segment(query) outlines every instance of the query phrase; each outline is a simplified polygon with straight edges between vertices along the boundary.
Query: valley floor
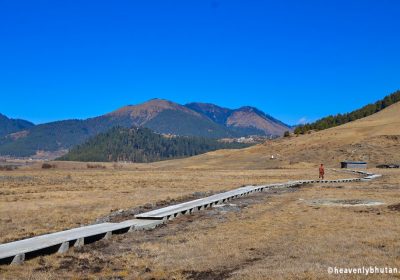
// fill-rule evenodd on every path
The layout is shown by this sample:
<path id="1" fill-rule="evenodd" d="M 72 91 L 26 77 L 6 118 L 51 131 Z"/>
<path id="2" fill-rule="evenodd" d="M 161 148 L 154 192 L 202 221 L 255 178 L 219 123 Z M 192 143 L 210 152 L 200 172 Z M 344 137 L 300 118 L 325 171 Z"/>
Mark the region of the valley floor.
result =
<path id="1" fill-rule="evenodd" d="M 326 279 L 328 267 L 390 266 L 400 268 L 400 241 L 397 236 L 400 231 L 400 170 L 378 170 L 386 176 L 375 181 L 349 184 L 316 185 L 276 192 L 262 193 L 233 201 L 228 205 L 181 217 L 155 230 L 114 236 L 108 241 L 102 241 L 71 250 L 67 254 L 41 257 L 28 261 L 22 266 L 0 266 L 0 278 L 5 279 L 174 279 Z M 119 167 L 107 164 L 105 169 L 88 169 L 83 165 L 67 165 L 50 171 L 31 167 L 15 171 L 0 173 L 0 242 L 7 242 L 31 236 L 70 228 L 92 223 L 102 216 L 104 220 L 128 219 L 137 211 L 234 188 L 247 184 L 262 184 L 316 178 L 316 169 L 304 168 L 294 169 L 224 170 L 158 169 L 144 165 L 135 165 Z M 335 199 L 356 202 L 360 200 L 384 202 L 377 206 L 334 206 L 317 204 L 323 199 Z M 329 171 L 326 179 L 340 178 L 353 176 Z M 374 275 L 371 279 L 382 279 L 381 275 Z M 341 276 L 335 275 L 331 277 L 340 280 Z M 390 279 L 396 276 L 384 275 Z"/>

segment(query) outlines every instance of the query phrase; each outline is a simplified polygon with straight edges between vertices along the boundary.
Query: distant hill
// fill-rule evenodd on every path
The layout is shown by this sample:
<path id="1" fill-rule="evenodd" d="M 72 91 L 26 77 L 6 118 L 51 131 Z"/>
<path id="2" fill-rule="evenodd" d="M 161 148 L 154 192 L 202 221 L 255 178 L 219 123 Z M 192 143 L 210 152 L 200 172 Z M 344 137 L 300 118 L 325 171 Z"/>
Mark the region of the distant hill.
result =
<path id="1" fill-rule="evenodd" d="M 4 115 L 0 114 L 0 137 L 6 136 L 6 135 L 14 133 L 30 128 L 34 126 L 34 124 L 28 121 L 17 119 L 13 119 L 9 118 Z"/>
<path id="2" fill-rule="evenodd" d="M 176 158 L 188 157 L 220 149 L 248 147 L 248 145 L 237 143 L 222 143 L 214 139 L 195 137 L 178 136 L 174 137 L 167 137 L 153 132 L 149 129 L 145 128 L 127 128 L 115 127 L 105 133 L 102 133 L 90 139 L 85 143 L 74 148 L 67 154 L 58 159 L 68 161 L 99 162 L 115 162 L 119 161 L 140 162 L 150 162 Z"/>
<path id="3" fill-rule="evenodd" d="M 361 108 L 346 114 L 339 114 L 332 116 L 325 117 L 312 123 L 297 126 L 294 131 L 297 134 L 303 134 L 311 130 L 322 130 L 337 126 L 369 116 L 378 112 L 382 110 L 395 103 L 400 101 L 400 91 L 397 91 L 372 104 L 369 104 Z"/>
<path id="4" fill-rule="evenodd" d="M 185 106 L 209 118 L 215 122 L 241 134 L 252 135 L 268 135 L 279 136 L 283 135 L 285 131 L 291 131 L 293 128 L 276 119 L 253 107 L 247 106 L 236 109 L 230 109 L 217 106 L 213 104 L 203 103 L 190 103 Z"/>
<path id="5" fill-rule="evenodd" d="M 129 120 L 131 126 L 142 126 L 147 127 L 159 133 L 189 136 L 196 136 L 213 138 L 236 137 L 241 135 L 235 133 L 204 116 L 186 107 L 170 101 L 159 99 L 154 99 L 145 103 L 137 105 L 124 107 L 105 116 L 114 119 L 121 119 L 121 118 Z"/>
<path id="6" fill-rule="evenodd" d="M 157 164 L 157 167 L 164 166 L 171 168 L 179 168 L 184 166 L 188 168 L 225 169 L 261 169 L 294 166 L 308 167 L 317 169 L 319 164 L 323 163 L 330 167 L 340 167 L 340 162 L 345 160 L 362 161 L 368 162 L 368 166 L 372 168 L 379 164 L 400 164 L 400 101 L 376 113 L 364 118 L 335 127 L 304 135 L 284 137 L 240 150 L 221 150 L 191 158 Z M 330 171 L 326 174 L 330 176 Z"/>
<path id="7" fill-rule="evenodd" d="M 84 120 L 69 120 L 53 122 L 30 127 L 25 130 L 17 137 L 12 137 L 8 135 L 0 137 L 0 155 L 8 155 L 22 157 L 32 156 L 41 151 L 51 152 L 69 149 L 75 146 L 83 143 L 89 138 L 98 134 L 106 131 L 113 127 L 118 126 L 129 128 L 133 126 L 138 127 L 147 127 L 158 133 L 186 136 L 192 136 L 212 138 L 232 138 L 250 135 L 279 135 L 283 134 L 283 130 L 271 129 L 270 133 L 266 129 L 262 130 L 252 124 L 251 119 L 247 116 L 256 114 L 260 116 L 260 120 L 263 113 L 253 108 L 250 110 L 249 114 L 230 115 L 231 122 L 224 124 L 204 114 L 192 109 L 188 106 L 183 106 L 170 101 L 159 99 L 154 99 L 142 104 L 136 105 L 126 106 L 115 111 L 101 116 Z M 243 112 L 246 110 L 240 110 L 236 112 Z"/>

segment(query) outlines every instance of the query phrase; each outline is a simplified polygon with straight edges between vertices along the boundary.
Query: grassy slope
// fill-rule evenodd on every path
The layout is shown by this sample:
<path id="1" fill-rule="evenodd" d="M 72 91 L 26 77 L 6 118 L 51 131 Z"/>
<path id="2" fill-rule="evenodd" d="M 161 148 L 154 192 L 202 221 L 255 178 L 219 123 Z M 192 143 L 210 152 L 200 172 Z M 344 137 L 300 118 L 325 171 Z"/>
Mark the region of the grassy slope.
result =
<path id="1" fill-rule="evenodd" d="M 389 162 L 400 162 L 399 150 L 400 146 L 400 103 L 396 103 L 380 112 L 365 118 L 337 127 L 297 137 L 283 138 L 238 151 L 231 150 L 211 152 L 194 158 L 162 163 L 163 166 L 175 167 L 182 166 L 193 168 L 232 168 L 236 169 L 247 168 L 275 168 L 295 164 L 299 165 L 312 163 L 313 165 L 323 162 L 334 167 L 342 160 L 365 160 L 374 164 Z M 270 160 L 271 155 L 275 156 L 276 160 Z"/>

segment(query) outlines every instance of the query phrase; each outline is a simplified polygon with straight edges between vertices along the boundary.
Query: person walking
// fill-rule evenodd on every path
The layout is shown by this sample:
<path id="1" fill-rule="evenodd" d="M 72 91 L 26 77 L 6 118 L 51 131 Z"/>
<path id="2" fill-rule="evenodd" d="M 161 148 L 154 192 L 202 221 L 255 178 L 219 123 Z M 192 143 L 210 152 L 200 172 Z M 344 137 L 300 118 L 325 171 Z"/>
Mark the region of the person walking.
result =
<path id="1" fill-rule="evenodd" d="M 319 178 L 323 180 L 324 180 L 325 170 L 324 171 L 324 166 L 322 163 L 319 168 Z"/>

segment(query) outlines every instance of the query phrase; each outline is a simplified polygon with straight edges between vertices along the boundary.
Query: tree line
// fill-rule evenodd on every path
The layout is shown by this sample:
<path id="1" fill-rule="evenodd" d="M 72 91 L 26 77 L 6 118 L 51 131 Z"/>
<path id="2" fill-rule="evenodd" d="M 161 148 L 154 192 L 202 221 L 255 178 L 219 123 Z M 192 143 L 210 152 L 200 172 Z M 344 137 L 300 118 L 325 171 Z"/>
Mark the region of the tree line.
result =
<path id="1" fill-rule="evenodd" d="M 296 127 L 294 131 L 295 134 L 304 134 L 309 131 L 314 130 L 322 130 L 337 126 L 369 116 L 378 112 L 395 103 L 400 101 L 400 91 L 397 91 L 376 102 L 372 104 L 369 104 L 357 110 L 344 114 L 331 115 L 323 118 L 312 123 L 301 125 Z"/>
<path id="2" fill-rule="evenodd" d="M 85 143 L 77 146 L 71 149 L 68 154 L 59 158 L 59 160 L 72 161 L 97 162 L 115 162 L 122 161 L 143 163 L 176 158 L 188 157 L 220 149 L 235 149 L 249 146 L 248 144 L 238 143 L 225 143 L 214 139 L 199 137 L 171 136 L 166 136 L 155 133 L 147 128 L 130 128 L 114 127 L 108 131 L 91 138 Z"/>

